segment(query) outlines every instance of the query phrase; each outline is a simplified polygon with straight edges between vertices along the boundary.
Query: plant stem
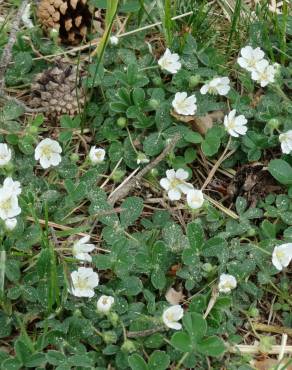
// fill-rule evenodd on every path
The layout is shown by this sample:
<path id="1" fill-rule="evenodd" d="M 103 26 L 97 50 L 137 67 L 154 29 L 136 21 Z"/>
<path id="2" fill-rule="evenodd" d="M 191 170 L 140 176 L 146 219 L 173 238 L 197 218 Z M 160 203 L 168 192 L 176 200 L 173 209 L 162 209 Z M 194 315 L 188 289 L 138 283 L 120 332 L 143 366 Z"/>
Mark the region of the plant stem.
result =
<path id="1" fill-rule="evenodd" d="M 181 369 L 180 368 L 186 358 L 188 357 L 189 353 L 190 352 L 186 352 L 179 361 L 177 365 L 174 369 L 175 370 Z"/>

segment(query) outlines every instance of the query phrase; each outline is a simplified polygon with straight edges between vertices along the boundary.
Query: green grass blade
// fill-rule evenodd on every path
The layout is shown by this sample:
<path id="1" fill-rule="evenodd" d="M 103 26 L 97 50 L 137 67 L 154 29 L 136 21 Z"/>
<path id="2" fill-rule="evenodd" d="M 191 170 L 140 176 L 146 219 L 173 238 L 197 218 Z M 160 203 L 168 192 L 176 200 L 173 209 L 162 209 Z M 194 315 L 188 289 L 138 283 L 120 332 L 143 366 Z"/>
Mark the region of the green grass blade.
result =
<path id="1" fill-rule="evenodd" d="M 0 253 L 0 299 L 3 300 L 4 296 L 4 288 L 5 278 L 6 260 L 6 252 L 5 250 L 1 250 Z"/>
<path id="2" fill-rule="evenodd" d="M 242 1 L 240 0 L 236 0 L 236 2 L 233 15 L 232 18 L 231 27 L 228 41 L 227 48 L 227 53 L 229 54 L 234 35 L 236 35 L 238 24 L 239 18 L 240 20 L 240 16 L 242 5 Z"/>

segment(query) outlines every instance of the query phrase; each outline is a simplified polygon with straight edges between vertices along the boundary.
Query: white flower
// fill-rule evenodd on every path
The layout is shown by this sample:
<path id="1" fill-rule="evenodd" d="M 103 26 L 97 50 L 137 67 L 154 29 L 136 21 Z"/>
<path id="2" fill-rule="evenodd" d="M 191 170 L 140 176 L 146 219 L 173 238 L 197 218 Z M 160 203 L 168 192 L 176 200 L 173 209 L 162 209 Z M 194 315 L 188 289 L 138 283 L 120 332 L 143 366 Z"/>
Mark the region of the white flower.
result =
<path id="1" fill-rule="evenodd" d="M 93 268 L 79 267 L 77 271 L 73 271 L 71 274 L 72 285 L 71 292 L 74 296 L 79 297 L 86 297 L 91 298 L 95 295 L 94 289 L 99 283 L 99 278 L 98 274 L 91 269 Z"/>
<path id="2" fill-rule="evenodd" d="M 105 150 L 101 148 L 97 148 L 94 146 L 92 147 L 91 148 L 89 154 L 90 161 L 94 164 L 98 164 L 102 162 L 104 162 L 103 161 L 105 157 Z"/>
<path id="3" fill-rule="evenodd" d="M 196 100 L 195 94 L 188 97 L 186 92 L 177 92 L 173 101 L 172 100 L 172 105 L 177 114 L 184 115 L 194 115 L 197 109 Z"/>
<path id="4" fill-rule="evenodd" d="M 15 228 L 17 224 L 17 220 L 16 218 L 12 218 L 10 219 L 6 219 L 5 222 L 5 228 L 9 231 L 15 230 L 13 229 Z"/>
<path id="5" fill-rule="evenodd" d="M 74 257 L 79 260 L 91 262 L 92 261 L 92 257 L 88 253 L 93 251 L 95 247 L 93 244 L 90 244 L 86 243 L 90 240 L 90 236 L 86 236 L 77 241 L 73 244 L 73 248 L 72 252 Z"/>
<path id="6" fill-rule="evenodd" d="M 179 169 L 176 171 L 173 169 L 166 171 L 166 178 L 162 178 L 160 181 L 160 186 L 168 192 L 168 196 L 171 201 L 178 200 L 180 199 L 182 194 L 187 194 L 192 188 L 193 190 L 193 186 L 185 181 L 188 177 L 188 172 L 182 169 Z"/>
<path id="7" fill-rule="evenodd" d="M 187 192 L 187 203 L 189 207 L 193 209 L 197 209 L 201 208 L 204 202 L 203 192 L 201 190 L 193 189 Z"/>
<path id="8" fill-rule="evenodd" d="M 162 317 L 164 324 L 168 327 L 175 330 L 180 330 L 182 327 L 183 326 L 179 323 L 178 322 L 183 316 L 184 312 L 183 308 L 179 305 L 174 305 L 164 310 Z"/>
<path id="9" fill-rule="evenodd" d="M 292 150 L 292 130 L 290 130 L 286 132 L 279 135 L 279 140 L 281 144 L 281 148 L 283 153 L 285 154 L 289 154 Z"/>
<path id="10" fill-rule="evenodd" d="M 219 292 L 225 293 L 229 293 L 232 289 L 236 288 L 237 284 L 236 278 L 234 276 L 227 274 L 221 274 L 219 280 L 218 289 L 219 287 Z"/>
<path id="11" fill-rule="evenodd" d="M 22 190 L 21 191 L 21 186 L 19 182 L 17 181 L 12 181 L 14 180 L 10 177 L 6 177 L 3 183 L 3 188 L 8 189 L 6 190 L 12 191 L 10 192 L 16 196 L 20 195 Z"/>
<path id="12" fill-rule="evenodd" d="M 140 164 L 146 164 L 150 162 L 149 158 L 142 152 L 139 152 L 137 156 L 137 162 L 138 166 Z"/>
<path id="13" fill-rule="evenodd" d="M 257 63 L 261 61 L 264 57 L 265 55 L 263 51 L 258 47 L 254 49 L 250 46 L 243 47 L 240 52 L 241 56 L 242 57 L 239 57 L 237 61 L 240 66 L 250 72 L 252 72 L 256 67 Z"/>
<path id="14" fill-rule="evenodd" d="M 0 188 L 0 218 L 3 220 L 9 219 L 15 217 L 21 213 L 21 210 L 18 204 L 18 200 L 17 196 L 13 193 L 13 189 L 9 189 L 5 187 L 1 187 L 3 188 Z"/>
<path id="15" fill-rule="evenodd" d="M 247 120 L 244 116 L 245 115 L 240 115 L 236 117 L 236 111 L 234 108 L 229 114 L 224 117 L 224 125 L 229 134 L 234 137 L 239 137 L 239 135 L 245 135 L 247 131 L 247 126 L 246 128 Z"/>
<path id="16" fill-rule="evenodd" d="M 176 74 L 181 68 L 181 64 L 179 60 L 179 55 L 175 53 L 173 55 L 169 49 L 166 49 L 165 53 L 164 54 L 158 61 L 159 66 L 163 69 L 171 73 L 172 74 Z"/>
<path id="17" fill-rule="evenodd" d="M 119 38 L 118 37 L 113 35 L 113 36 L 110 37 L 110 44 L 114 46 L 118 45 L 119 41 Z"/>
<path id="18" fill-rule="evenodd" d="M 11 159 L 12 155 L 11 151 L 7 144 L 1 143 L 0 144 L 0 167 L 7 165 Z"/>
<path id="19" fill-rule="evenodd" d="M 292 243 L 287 243 L 275 247 L 273 251 L 272 258 L 272 262 L 276 269 L 280 271 L 285 267 L 287 267 L 291 261 L 292 257 Z"/>
<path id="20" fill-rule="evenodd" d="M 230 89 L 230 81 L 228 77 L 216 77 L 201 87 L 200 92 L 203 96 L 204 95 L 208 93 L 217 95 L 218 94 L 223 96 L 228 94 L 228 93 Z"/>
<path id="21" fill-rule="evenodd" d="M 61 157 L 60 153 L 62 152 L 62 149 L 58 142 L 49 138 L 45 138 L 47 139 L 44 139 L 39 143 L 35 149 L 35 160 L 39 160 L 40 162 L 41 167 L 45 169 L 49 168 L 51 166 L 56 166 L 60 163 L 62 158 Z"/>
<path id="22" fill-rule="evenodd" d="M 103 295 L 98 299 L 97 304 L 97 308 L 99 312 L 103 313 L 107 313 L 109 312 L 111 308 L 114 303 L 114 297 L 110 296 Z"/>
<path id="23" fill-rule="evenodd" d="M 24 25 L 28 28 L 33 28 L 34 26 L 30 17 L 30 12 L 31 4 L 28 4 L 25 8 L 23 13 L 21 19 Z"/>
<path id="24" fill-rule="evenodd" d="M 267 86 L 269 83 L 273 83 L 275 80 L 275 75 L 277 71 L 278 67 L 275 65 L 270 65 L 268 61 L 265 59 L 263 59 L 256 64 L 256 68 L 252 71 L 251 78 L 255 81 L 257 82 L 263 87 Z"/>

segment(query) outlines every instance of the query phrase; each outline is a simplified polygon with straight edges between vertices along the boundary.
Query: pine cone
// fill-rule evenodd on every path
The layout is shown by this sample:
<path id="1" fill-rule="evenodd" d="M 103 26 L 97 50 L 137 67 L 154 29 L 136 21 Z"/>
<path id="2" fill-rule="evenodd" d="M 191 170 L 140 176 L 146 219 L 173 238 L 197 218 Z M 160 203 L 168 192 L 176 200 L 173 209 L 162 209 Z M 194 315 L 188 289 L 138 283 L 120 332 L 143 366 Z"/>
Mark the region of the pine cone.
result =
<path id="1" fill-rule="evenodd" d="M 86 38 L 88 32 L 93 25 L 95 31 L 100 35 L 102 35 L 104 30 L 104 14 L 102 10 L 92 10 L 87 3 L 87 0 L 41 0 L 37 10 L 38 17 L 44 29 L 48 32 L 52 29 L 55 29 L 59 31 L 59 38 L 62 43 L 74 45 L 79 44 L 82 40 Z"/>
<path id="2" fill-rule="evenodd" d="M 33 108 L 39 108 L 43 107 L 47 109 L 45 113 L 46 117 L 56 122 L 60 115 L 67 114 L 70 116 L 75 116 L 84 105 L 85 100 L 84 91 L 81 85 L 80 80 L 77 75 L 77 67 L 62 59 L 57 59 L 54 66 L 37 75 L 36 76 L 31 88 L 31 98 L 29 105 Z"/>

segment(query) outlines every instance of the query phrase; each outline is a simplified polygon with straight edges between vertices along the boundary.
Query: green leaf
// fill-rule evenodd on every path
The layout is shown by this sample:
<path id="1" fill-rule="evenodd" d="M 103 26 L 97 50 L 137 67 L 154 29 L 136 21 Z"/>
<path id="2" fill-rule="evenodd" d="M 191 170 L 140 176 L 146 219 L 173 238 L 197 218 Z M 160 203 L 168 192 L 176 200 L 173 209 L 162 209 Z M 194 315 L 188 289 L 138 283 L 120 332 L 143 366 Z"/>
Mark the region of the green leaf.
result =
<path id="1" fill-rule="evenodd" d="M 53 350 L 49 350 L 46 354 L 46 358 L 48 363 L 55 366 L 59 365 L 65 362 L 66 360 L 66 356 L 62 353 L 58 351 Z"/>
<path id="2" fill-rule="evenodd" d="M 16 356 L 20 362 L 21 361 L 24 365 L 31 357 L 31 352 L 27 345 L 19 339 L 15 342 L 14 348 L 15 350 Z"/>
<path id="3" fill-rule="evenodd" d="M 197 344 L 197 350 L 203 354 L 209 356 L 216 357 L 220 356 L 225 352 L 226 348 L 224 343 L 222 339 L 216 336 L 209 336 L 211 337 L 205 339 L 201 341 Z"/>
<path id="4" fill-rule="evenodd" d="M 129 197 L 127 198 L 126 198 L 121 207 L 122 209 L 120 216 L 121 223 L 122 227 L 126 228 L 134 223 L 140 216 L 143 210 L 143 199 L 138 197 Z"/>
<path id="5" fill-rule="evenodd" d="M 143 148 L 146 155 L 153 156 L 159 154 L 164 148 L 164 142 L 161 133 L 157 132 L 153 133 L 150 134 L 150 135 L 146 137 L 143 143 Z"/>
<path id="6" fill-rule="evenodd" d="M 128 296 L 134 296 L 138 294 L 142 291 L 143 285 L 141 281 L 138 277 L 134 276 L 130 276 L 125 278 L 124 278 L 119 285 L 119 288 L 122 293 Z"/>
<path id="7" fill-rule="evenodd" d="M 191 339 L 187 333 L 183 331 L 175 333 L 174 333 L 171 338 L 171 345 L 178 350 L 182 352 L 190 352 L 192 349 Z"/>
<path id="8" fill-rule="evenodd" d="M 148 366 L 149 370 L 164 370 L 168 368 L 170 362 L 170 358 L 169 357 L 165 352 L 157 350 L 152 353 L 148 362 Z"/>
<path id="9" fill-rule="evenodd" d="M 207 257 L 217 257 L 220 261 L 224 261 L 227 257 L 228 254 L 227 243 L 224 239 L 217 237 L 213 237 L 206 241 L 202 250 L 203 255 Z"/>
<path id="10" fill-rule="evenodd" d="M 25 366 L 29 368 L 36 368 L 40 366 L 43 366 L 46 362 L 46 355 L 43 353 L 33 353 L 30 358 L 26 361 Z"/>
<path id="11" fill-rule="evenodd" d="M 205 336 L 207 329 L 207 325 L 206 321 L 203 317 L 203 316 L 198 313 L 194 312 L 190 313 L 189 312 L 184 315 L 183 320 L 183 325 L 190 337 L 193 342 L 197 342 L 200 339 Z"/>
<path id="12" fill-rule="evenodd" d="M 276 225 L 275 225 L 269 221 L 268 220 L 264 220 L 261 225 L 261 228 L 265 237 L 271 239 L 275 239 L 276 237 Z"/>
<path id="13" fill-rule="evenodd" d="M 158 270 L 153 271 L 151 275 L 151 282 L 154 287 L 155 288 L 161 290 L 165 287 L 166 281 L 165 272 L 162 270 L 158 269 Z"/>
<path id="14" fill-rule="evenodd" d="M 202 150 L 206 156 L 212 156 L 217 153 L 220 147 L 221 143 L 221 138 L 223 134 L 222 129 L 222 128 L 218 126 L 214 126 L 210 129 L 209 129 L 202 144 Z"/>
<path id="15" fill-rule="evenodd" d="M 20 117 L 24 112 L 24 108 L 22 107 L 18 104 L 14 102 L 8 102 L 4 107 L 2 113 L 4 122 L 5 121 L 9 121 L 14 120 Z M 2 120 L 2 117 L 1 118 Z"/>
<path id="16" fill-rule="evenodd" d="M 128 361 L 130 366 L 132 370 L 148 370 L 148 367 L 145 361 L 144 360 L 141 356 L 137 354 L 132 354 L 134 355 L 129 356 Z"/>
<path id="17" fill-rule="evenodd" d="M 187 224 L 187 236 L 189 240 L 190 246 L 192 249 L 199 250 L 201 249 L 204 241 L 204 232 L 202 227 L 201 224 L 194 222 Z"/>
<path id="18" fill-rule="evenodd" d="M 135 88 L 132 93 L 132 96 L 134 104 L 139 107 L 143 107 L 145 104 L 145 93 L 143 89 L 141 88 Z"/>
<path id="19" fill-rule="evenodd" d="M 68 363 L 73 366 L 82 366 L 82 368 L 86 367 L 88 368 L 92 368 L 92 359 L 88 356 L 90 355 L 82 354 L 75 354 L 68 359 Z"/>
<path id="20" fill-rule="evenodd" d="M 22 368 L 23 368 L 21 362 L 16 358 L 8 358 L 10 359 L 6 359 L 1 365 L 1 370 L 18 370 Z"/>
<path id="21" fill-rule="evenodd" d="M 268 166 L 268 169 L 272 176 L 278 181 L 282 184 L 287 185 L 291 185 L 292 183 L 292 168 L 289 163 L 281 159 L 274 159 L 276 160 L 271 160 Z"/>

